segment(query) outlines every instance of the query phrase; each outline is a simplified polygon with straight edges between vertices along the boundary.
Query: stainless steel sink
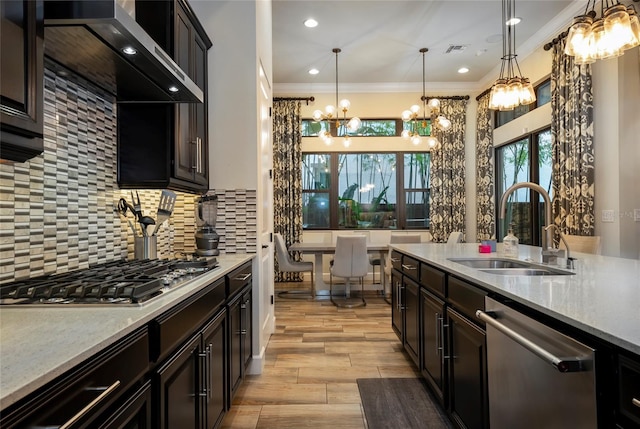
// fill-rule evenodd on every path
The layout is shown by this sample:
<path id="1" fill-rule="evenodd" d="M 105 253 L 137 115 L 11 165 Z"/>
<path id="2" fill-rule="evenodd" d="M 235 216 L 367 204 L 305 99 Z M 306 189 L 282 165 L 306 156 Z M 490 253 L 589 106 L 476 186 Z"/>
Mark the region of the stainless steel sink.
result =
<path id="1" fill-rule="evenodd" d="M 482 269 L 478 270 L 486 273 L 499 275 L 520 276 L 535 276 L 558 275 L 572 275 L 575 273 L 567 271 L 553 269 L 543 268 L 508 268 L 506 269 Z"/>
<path id="2" fill-rule="evenodd" d="M 454 258 L 450 258 L 449 260 L 472 268 L 483 269 L 502 269 L 525 268 L 529 267 L 531 265 L 526 262 L 503 258 Z"/>
<path id="3" fill-rule="evenodd" d="M 478 270 L 486 273 L 498 275 L 521 276 L 565 275 L 573 275 L 573 272 L 528 262 L 503 258 L 450 258 L 449 260 Z"/>

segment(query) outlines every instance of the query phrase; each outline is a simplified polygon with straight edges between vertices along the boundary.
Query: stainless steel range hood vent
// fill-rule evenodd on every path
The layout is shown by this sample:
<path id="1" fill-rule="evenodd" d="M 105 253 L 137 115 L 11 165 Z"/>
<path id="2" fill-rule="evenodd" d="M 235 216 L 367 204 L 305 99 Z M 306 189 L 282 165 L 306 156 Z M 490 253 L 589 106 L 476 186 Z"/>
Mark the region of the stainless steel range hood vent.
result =
<path id="1" fill-rule="evenodd" d="M 121 4 L 123 0 L 99 0 L 79 1 L 45 1 L 45 55 L 54 60 L 56 71 L 60 73 L 67 69 L 115 96 L 118 102 L 143 102 L 186 103 L 203 102 L 203 92 L 171 58 L 140 26 Z"/>

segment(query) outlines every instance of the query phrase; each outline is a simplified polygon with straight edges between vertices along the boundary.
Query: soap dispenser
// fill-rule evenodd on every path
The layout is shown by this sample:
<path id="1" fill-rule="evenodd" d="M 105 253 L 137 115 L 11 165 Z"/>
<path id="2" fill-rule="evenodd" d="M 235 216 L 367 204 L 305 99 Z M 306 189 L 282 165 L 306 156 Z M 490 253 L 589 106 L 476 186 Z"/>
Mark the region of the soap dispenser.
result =
<path id="1" fill-rule="evenodd" d="M 509 257 L 516 258 L 519 256 L 518 246 L 519 242 L 518 238 L 514 234 L 511 226 L 508 230 L 508 234 L 503 239 L 503 252 L 505 257 Z"/>

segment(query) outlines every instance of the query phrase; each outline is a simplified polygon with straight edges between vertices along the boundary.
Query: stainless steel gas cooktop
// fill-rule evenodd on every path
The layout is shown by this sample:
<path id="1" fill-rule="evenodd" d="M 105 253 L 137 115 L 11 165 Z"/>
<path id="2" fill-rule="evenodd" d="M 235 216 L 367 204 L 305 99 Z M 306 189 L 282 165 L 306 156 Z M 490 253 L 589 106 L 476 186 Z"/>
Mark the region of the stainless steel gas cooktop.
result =
<path id="1" fill-rule="evenodd" d="M 0 305 L 140 305 L 160 295 L 176 288 L 204 273 L 218 266 L 216 258 L 193 257 L 177 260 L 159 260 L 115 261 L 96 265 L 83 269 L 61 274 L 43 276 L 0 285 Z"/>

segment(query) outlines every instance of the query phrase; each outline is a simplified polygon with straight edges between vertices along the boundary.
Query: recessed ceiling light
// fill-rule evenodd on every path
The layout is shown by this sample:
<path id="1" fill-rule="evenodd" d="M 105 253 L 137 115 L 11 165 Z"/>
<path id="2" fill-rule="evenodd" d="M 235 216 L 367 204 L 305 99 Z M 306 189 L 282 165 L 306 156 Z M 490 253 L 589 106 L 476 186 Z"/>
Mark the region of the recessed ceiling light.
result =
<path id="1" fill-rule="evenodd" d="M 308 73 L 312 75 L 317 75 L 319 72 L 319 70 L 315 68 L 313 68 L 309 70 Z"/>
<path id="2" fill-rule="evenodd" d="M 463 74 L 469 72 L 469 69 L 466 67 L 462 67 L 458 69 L 458 73 Z"/>
<path id="3" fill-rule="evenodd" d="M 304 25 L 309 28 L 313 28 L 317 26 L 318 24 L 318 23 L 315 19 L 311 18 L 308 19 L 304 21 Z"/>
<path id="4" fill-rule="evenodd" d="M 512 26 L 517 24 L 521 22 L 521 18 L 519 17 L 514 17 L 506 21 L 506 25 Z"/>
<path id="5" fill-rule="evenodd" d="M 136 49 L 130 46 L 128 46 L 122 49 L 122 50 L 125 54 L 130 55 L 134 55 L 137 53 Z"/>
<path id="6" fill-rule="evenodd" d="M 180 90 L 175 86 L 170 86 L 169 89 L 169 91 L 173 92 L 177 92 Z"/>

